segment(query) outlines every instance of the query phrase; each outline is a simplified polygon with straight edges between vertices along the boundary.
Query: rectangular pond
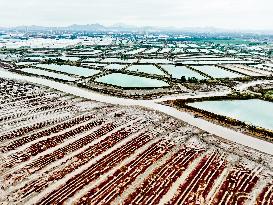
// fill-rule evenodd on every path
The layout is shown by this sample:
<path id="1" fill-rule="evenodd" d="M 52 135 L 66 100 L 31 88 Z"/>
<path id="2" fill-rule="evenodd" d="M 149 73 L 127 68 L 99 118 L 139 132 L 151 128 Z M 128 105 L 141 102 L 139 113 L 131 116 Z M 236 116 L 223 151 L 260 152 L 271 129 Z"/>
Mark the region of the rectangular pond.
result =
<path id="1" fill-rule="evenodd" d="M 143 59 L 145 58 L 141 59 L 139 63 L 143 63 L 156 64 L 161 64 L 159 63 L 166 64 L 170 64 L 173 62 L 167 59 L 157 58 L 151 59 L 153 58 L 147 59 L 149 58 Z"/>
<path id="2" fill-rule="evenodd" d="M 164 48 L 157 53 L 162 53 L 160 54 L 164 53 L 168 53 L 173 49 L 169 48 Z"/>
<path id="3" fill-rule="evenodd" d="M 32 68 L 25 68 L 21 69 L 21 71 L 32 74 L 35 74 L 41 76 L 50 77 L 54 78 L 59 79 L 70 81 L 74 81 L 78 79 L 77 78 L 71 77 L 67 75 L 63 74 L 60 74 L 56 73 L 43 70 Z"/>
<path id="4" fill-rule="evenodd" d="M 144 54 L 150 54 L 154 53 L 158 51 L 158 48 L 151 48 L 149 49 L 145 51 L 144 50 Z"/>
<path id="5" fill-rule="evenodd" d="M 205 61 L 193 60 L 186 60 L 176 59 L 175 61 L 176 63 L 180 63 L 186 65 L 209 65 L 226 64 L 251 64 L 255 62 L 253 61 L 240 61 L 232 60 L 234 61 L 226 60 L 222 60 L 224 61 L 219 60 L 211 61 L 207 61 L 203 60 Z"/>
<path id="6" fill-rule="evenodd" d="M 215 66 L 192 66 L 196 69 L 209 75 L 210 76 L 212 76 L 214 78 L 235 78 L 242 77 L 244 76 L 236 73 L 230 72 L 228 71 Z"/>
<path id="7" fill-rule="evenodd" d="M 129 65 L 123 64 L 110 64 L 105 67 L 106 69 L 115 70 L 120 70 L 126 67 L 127 66 Z"/>
<path id="8" fill-rule="evenodd" d="M 161 65 L 161 67 L 169 73 L 172 77 L 177 79 L 181 79 L 182 76 L 185 76 L 186 78 L 187 79 L 193 77 L 194 77 L 200 80 L 202 79 L 206 79 L 207 78 L 203 76 L 196 72 L 195 72 L 184 66 L 167 65 Z"/>
<path id="9" fill-rule="evenodd" d="M 138 49 L 132 50 L 127 52 L 126 54 L 128 55 L 132 55 L 140 53 L 146 50 L 146 48 L 140 48 Z"/>
<path id="10" fill-rule="evenodd" d="M 66 65 L 48 64 L 39 64 L 35 67 L 45 68 L 50 70 L 64 72 L 70 74 L 81 76 L 85 77 L 92 76 L 100 72 L 100 71 L 92 69 L 81 67 Z"/>
<path id="11" fill-rule="evenodd" d="M 111 73 L 113 74 L 105 75 L 94 80 L 97 82 L 99 82 L 107 84 L 114 85 L 122 87 L 135 87 L 139 88 L 144 87 L 154 87 L 156 88 L 161 87 L 165 87 L 169 86 L 169 84 L 163 81 L 142 77 L 130 75 L 119 73 Z"/>
<path id="12" fill-rule="evenodd" d="M 88 58 L 81 61 L 84 62 L 95 62 L 93 63 L 97 62 L 100 62 L 101 59 L 99 58 Z"/>
<path id="13" fill-rule="evenodd" d="M 156 66 L 152 65 L 133 65 L 128 68 L 127 69 L 127 70 L 132 71 L 145 73 L 150 74 L 162 75 L 166 75 L 163 71 L 157 68 Z"/>
<path id="14" fill-rule="evenodd" d="M 14 63 L 18 66 L 23 66 L 35 64 L 37 63 L 33 62 L 17 62 L 19 63 Z"/>
<path id="15" fill-rule="evenodd" d="M 102 59 L 101 62 L 104 63 L 127 63 L 132 64 L 130 63 L 135 63 L 139 60 L 135 58 L 128 59 L 114 58 L 104 58 L 106 59 Z"/>
<path id="16" fill-rule="evenodd" d="M 267 129 L 273 130 L 273 103 L 271 102 L 261 100 L 257 99 L 251 99 L 249 100 L 236 100 L 214 101 L 207 101 L 191 103 L 187 104 L 190 106 L 211 112 L 220 115 L 229 117 L 235 119 Z"/>

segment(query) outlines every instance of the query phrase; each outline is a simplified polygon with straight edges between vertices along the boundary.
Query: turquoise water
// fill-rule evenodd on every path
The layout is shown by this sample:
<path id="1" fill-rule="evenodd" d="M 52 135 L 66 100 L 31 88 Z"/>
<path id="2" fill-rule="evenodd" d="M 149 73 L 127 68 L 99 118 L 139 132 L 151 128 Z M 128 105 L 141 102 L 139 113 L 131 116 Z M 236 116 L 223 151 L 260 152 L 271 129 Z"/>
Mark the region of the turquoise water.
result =
<path id="1" fill-rule="evenodd" d="M 98 58 L 88 58 L 84 60 L 81 61 L 84 62 L 98 62 L 102 59 Z"/>
<path id="2" fill-rule="evenodd" d="M 119 70 L 127 66 L 126 64 L 112 64 L 108 65 L 105 67 L 106 69 L 115 70 Z"/>
<path id="3" fill-rule="evenodd" d="M 194 66 L 194 68 L 211 76 L 214 78 L 233 78 L 242 77 L 244 76 L 236 73 L 230 72 L 215 66 Z"/>
<path id="4" fill-rule="evenodd" d="M 137 54 L 144 51 L 145 50 L 147 49 L 144 48 L 138 48 L 140 49 L 135 49 L 127 52 L 126 54 L 131 55 Z"/>
<path id="5" fill-rule="evenodd" d="M 227 60 L 220 61 L 222 60 L 214 61 L 206 61 L 190 60 L 185 60 L 177 59 L 176 62 L 178 62 L 184 65 L 194 65 L 199 66 L 199 65 L 201 66 L 210 65 L 214 66 L 212 65 L 223 64 L 235 64 L 233 63 L 240 64 L 244 64 L 253 63 L 253 61 L 244 61 L 240 60 L 236 61 L 225 61 Z"/>
<path id="6" fill-rule="evenodd" d="M 159 59 L 161 58 L 153 59 L 144 59 L 144 58 L 140 60 L 140 63 L 144 63 L 157 64 L 164 63 L 168 64 L 169 63 L 173 63 L 167 59 Z"/>
<path id="7" fill-rule="evenodd" d="M 25 57 L 25 59 L 36 60 L 43 60 L 50 59 L 54 60 L 59 59 L 67 61 L 67 60 L 72 61 L 77 61 L 81 59 L 77 57 L 73 57 L 59 56 L 55 57 L 45 56 L 34 56 L 32 57 Z"/>
<path id="8" fill-rule="evenodd" d="M 32 57 L 25 57 L 25 59 L 34 60 L 43 60 L 50 59 L 48 57 L 42 56 L 44 57 L 40 56 L 39 57 L 37 56 L 38 57 L 34 56 Z"/>
<path id="9" fill-rule="evenodd" d="M 36 64 L 33 62 L 19 62 L 15 64 L 19 66 L 29 65 Z"/>
<path id="10" fill-rule="evenodd" d="M 145 73 L 150 74 L 165 75 L 165 73 L 156 67 L 152 65 L 133 65 L 128 68 L 127 69 L 127 70 L 132 71 L 141 72 Z"/>
<path id="11" fill-rule="evenodd" d="M 22 71 L 27 73 L 41 75 L 39 76 L 51 77 L 55 78 L 69 81 L 74 81 L 78 79 L 71 77 L 67 75 L 61 74 L 56 73 L 42 70 L 33 68 L 24 68 L 20 70 L 22 70 Z"/>
<path id="12" fill-rule="evenodd" d="M 98 78 L 94 81 L 99 82 L 114 85 L 124 87 L 161 87 L 170 86 L 166 82 L 154 79 L 147 78 L 124 74 L 118 73 L 114 73 L 107 75 Z"/>
<path id="13" fill-rule="evenodd" d="M 126 60 L 118 58 L 106 58 L 102 60 L 101 61 L 101 62 L 106 63 L 134 63 L 138 61 L 138 59 L 126 59 Z"/>
<path id="14" fill-rule="evenodd" d="M 66 73 L 76 75 L 85 77 L 92 76 L 100 72 L 100 71 L 92 69 L 80 67 L 72 66 L 68 65 L 64 65 L 48 64 L 39 64 L 35 66 L 48 69 L 55 71 L 65 72 Z"/>
<path id="15" fill-rule="evenodd" d="M 273 103 L 257 99 L 251 99 L 249 100 L 237 100 L 215 101 L 207 101 L 191 103 L 189 105 L 193 107 L 202 109 L 211 112 L 221 115 L 229 117 L 255 125 L 261 127 L 268 129 L 273 130 Z"/>
<path id="16" fill-rule="evenodd" d="M 196 72 L 193 71 L 184 66 L 167 65 L 161 65 L 163 69 L 165 69 L 168 73 L 172 75 L 173 79 L 174 78 L 180 79 L 183 76 L 187 77 L 185 78 L 194 77 L 201 80 L 201 79 L 205 79 L 205 77 Z"/>

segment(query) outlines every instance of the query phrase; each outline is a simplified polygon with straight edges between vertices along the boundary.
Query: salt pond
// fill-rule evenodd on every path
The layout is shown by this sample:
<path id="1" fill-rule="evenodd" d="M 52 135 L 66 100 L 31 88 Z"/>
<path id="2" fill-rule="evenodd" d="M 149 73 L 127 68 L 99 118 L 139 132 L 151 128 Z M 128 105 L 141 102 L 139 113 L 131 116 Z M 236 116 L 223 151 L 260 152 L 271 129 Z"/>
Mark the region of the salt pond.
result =
<path id="1" fill-rule="evenodd" d="M 257 99 L 252 99 L 248 100 L 236 100 L 214 101 L 205 101 L 201 102 L 189 103 L 190 106 L 211 112 L 217 114 L 229 117 L 248 123 L 261 127 L 268 129 L 273 130 L 273 103 Z"/>
<path id="2" fill-rule="evenodd" d="M 16 66 L 23 66 L 35 64 L 35 62 L 19 62 L 14 64 L 18 65 Z"/>
<path id="3" fill-rule="evenodd" d="M 134 65 L 130 66 L 127 70 L 132 71 L 141 72 L 145 73 L 150 74 L 165 75 L 166 74 L 155 66 L 151 65 Z"/>
<path id="4" fill-rule="evenodd" d="M 100 72 L 100 71 L 92 69 L 81 67 L 66 65 L 47 64 L 46 64 L 38 64 L 37 67 L 49 69 L 50 70 L 64 72 L 70 74 L 81 76 L 85 77 L 92 76 Z"/>
<path id="5" fill-rule="evenodd" d="M 179 79 L 183 76 L 187 77 L 185 78 L 194 77 L 198 79 L 205 79 L 205 77 L 196 72 L 193 71 L 184 66 L 167 65 L 161 65 L 163 68 L 164 69 L 170 74 L 171 74 L 173 78 L 175 78 Z"/>
<path id="6" fill-rule="evenodd" d="M 166 83 L 166 82 L 154 79 L 147 78 L 130 75 L 119 73 L 114 73 L 100 77 L 94 80 L 97 82 L 119 86 L 124 87 L 165 87 L 170 85 Z"/>
<path id="7" fill-rule="evenodd" d="M 70 81 L 74 81 L 78 79 L 76 78 L 74 78 L 67 75 L 61 74 L 56 73 L 43 70 L 32 68 L 24 68 L 22 69 L 21 70 L 21 71 L 32 74 L 40 75 L 41 76 L 50 77 L 54 78 L 59 79 Z"/>
<path id="8" fill-rule="evenodd" d="M 109 66 L 108 64 L 105 68 L 107 69 L 114 70 L 120 70 L 129 65 L 123 64 L 111 64 Z"/>
<path id="9" fill-rule="evenodd" d="M 106 58 L 100 61 L 103 63 L 135 63 L 139 60 L 135 58 L 128 59 L 114 58 Z"/>
<path id="10" fill-rule="evenodd" d="M 147 63 L 154 64 L 158 64 L 162 63 L 163 64 L 168 64 L 173 62 L 169 61 L 171 60 L 158 58 L 150 59 L 146 59 L 148 58 L 144 59 L 144 58 L 140 60 L 140 63 Z"/>
<path id="11" fill-rule="evenodd" d="M 242 77 L 244 76 L 236 73 L 230 72 L 215 66 L 194 66 L 194 68 L 211 76 L 214 78 L 233 78 Z"/>
<path id="12" fill-rule="evenodd" d="M 179 59 L 178 60 L 177 58 L 176 63 L 179 63 L 185 65 L 209 65 L 226 64 L 251 64 L 255 62 L 253 61 L 247 61 L 239 60 L 241 61 L 237 60 L 239 61 L 233 60 L 234 61 L 228 60 L 222 60 L 224 61 L 218 60 L 212 61 L 206 60 L 208 61 L 202 60 L 203 61 L 195 60 L 184 60 L 186 61 Z"/>

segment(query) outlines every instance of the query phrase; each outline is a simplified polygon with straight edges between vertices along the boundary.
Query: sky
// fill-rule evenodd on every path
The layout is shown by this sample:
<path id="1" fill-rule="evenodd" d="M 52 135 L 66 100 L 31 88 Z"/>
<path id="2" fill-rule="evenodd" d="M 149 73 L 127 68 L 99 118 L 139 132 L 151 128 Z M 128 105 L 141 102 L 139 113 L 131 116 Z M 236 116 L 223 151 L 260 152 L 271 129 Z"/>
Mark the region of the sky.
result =
<path id="1" fill-rule="evenodd" d="M 213 27 L 231 29 L 250 29 L 273 30 L 273 0 L 0 0 L 0 26 L 10 27 L 14 26 L 23 25 L 58 26 L 65 26 L 73 24 L 88 24 L 99 23 L 107 26 L 119 23 L 138 26 L 146 26 L 175 27 L 179 28 L 192 27 Z"/>

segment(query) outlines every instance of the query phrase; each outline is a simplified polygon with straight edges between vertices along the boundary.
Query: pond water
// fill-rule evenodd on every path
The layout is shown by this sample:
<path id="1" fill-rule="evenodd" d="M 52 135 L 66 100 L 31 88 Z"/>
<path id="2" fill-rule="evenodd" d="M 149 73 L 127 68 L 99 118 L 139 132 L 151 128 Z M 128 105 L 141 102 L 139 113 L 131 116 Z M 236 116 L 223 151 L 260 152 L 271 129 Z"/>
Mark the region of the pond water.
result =
<path id="1" fill-rule="evenodd" d="M 128 65 L 124 64 L 109 64 L 111 65 L 108 65 L 104 68 L 108 69 L 113 70 L 118 70 L 122 69 Z"/>
<path id="2" fill-rule="evenodd" d="M 171 51 L 173 49 L 169 48 L 164 48 L 157 53 L 167 53 Z"/>
<path id="3" fill-rule="evenodd" d="M 153 59 L 152 58 L 150 59 L 144 59 L 144 58 L 140 60 L 140 63 L 147 63 L 154 64 L 158 64 L 162 63 L 163 64 L 168 64 L 173 62 L 167 59 L 161 59 L 159 58 L 155 59 L 157 58 Z"/>
<path id="4" fill-rule="evenodd" d="M 98 62 L 102 59 L 98 58 L 89 58 L 82 60 L 82 62 Z"/>
<path id="5" fill-rule="evenodd" d="M 210 112 L 229 117 L 251 124 L 268 129 L 273 130 L 273 103 L 257 99 L 251 99 L 249 100 L 237 100 L 215 101 L 207 101 L 191 103 L 189 105 L 193 107 L 205 110 Z"/>
<path id="6" fill-rule="evenodd" d="M 194 66 L 194 68 L 211 76 L 214 78 L 233 78 L 242 77 L 244 76 L 236 73 L 230 72 L 215 66 Z"/>
<path id="7" fill-rule="evenodd" d="M 28 65 L 37 64 L 34 62 L 19 62 L 15 64 L 18 66 L 24 66 Z"/>
<path id="8" fill-rule="evenodd" d="M 146 48 L 140 48 L 138 49 L 132 50 L 127 52 L 126 54 L 128 55 L 132 55 L 137 54 L 146 50 Z"/>
<path id="9" fill-rule="evenodd" d="M 132 59 L 127 59 L 113 58 L 106 58 L 102 60 L 101 61 L 101 62 L 106 63 L 135 63 L 139 60 L 135 58 L 136 59 L 130 58 Z"/>
<path id="10" fill-rule="evenodd" d="M 127 69 L 127 70 L 132 71 L 141 72 L 145 73 L 150 74 L 165 75 L 165 73 L 161 70 L 156 67 L 157 66 L 151 65 L 133 65 L 128 68 Z"/>
<path id="11" fill-rule="evenodd" d="M 158 48 L 152 48 L 150 49 L 149 49 L 143 52 L 146 54 L 149 54 L 154 53 L 158 51 Z"/>
<path id="12" fill-rule="evenodd" d="M 26 60 L 44 60 L 49 59 L 49 57 L 41 56 L 32 56 L 30 57 L 25 57 Z"/>
<path id="13" fill-rule="evenodd" d="M 74 78 L 67 75 L 61 74 L 56 73 L 43 70 L 32 68 L 25 68 L 21 69 L 22 71 L 27 73 L 41 75 L 39 76 L 51 77 L 55 78 L 69 81 L 74 81 L 78 79 L 76 78 Z"/>
<path id="14" fill-rule="evenodd" d="M 166 82 L 154 79 L 147 78 L 130 75 L 119 73 L 114 73 L 100 77 L 94 80 L 97 82 L 119 86 L 124 87 L 165 87 L 170 85 L 166 83 Z"/>
<path id="15" fill-rule="evenodd" d="M 66 73 L 76 75 L 85 77 L 92 76 L 100 72 L 100 71 L 92 69 L 81 67 L 66 65 L 47 64 L 39 64 L 35 66 L 48 69 L 55 71 L 65 72 Z"/>
<path id="16" fill-rule="evenodd" d="M 226 64 L 250 64 L 255 62 L 253 61 L 240 61 L 232 60 L 234 61 L 228 60 L 229 61 L 223 60 L 224 61 L 219 60 L 213 61 L 207 61 L 203 60 L 205 61 L 191 60 L 185 60 L 185 61 L 180 59 L 178 60 L 177 58 L 176 62 L 179 63 L 186 65 L 209 65 Z"/>
<path id="17" fill-rule="evenodd" d="M 161 65 L 162 68 L 166 70 L 169 74 L 171 74 L 173 78 L 181 79 L 182 75 L 183 76 L 187 77 L 185 78 L 194 77 L 201 80 L 201 79 L 205 79 L 207 78 L 203 76 L 196 72 L 195 72 L 184 66 L 167 65 Z"/>

